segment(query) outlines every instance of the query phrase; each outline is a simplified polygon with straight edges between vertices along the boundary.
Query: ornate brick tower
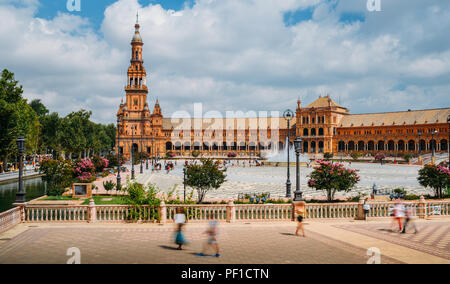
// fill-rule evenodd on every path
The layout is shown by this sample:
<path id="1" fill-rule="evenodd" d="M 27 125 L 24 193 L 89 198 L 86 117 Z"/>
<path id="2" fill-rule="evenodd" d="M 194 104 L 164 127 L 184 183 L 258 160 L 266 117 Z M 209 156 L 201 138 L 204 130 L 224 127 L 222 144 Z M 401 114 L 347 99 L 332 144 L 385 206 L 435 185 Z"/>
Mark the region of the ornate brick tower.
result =
<path id="1" fill-rule="evenodd" d="M 131 42 L 131 59 L 127 74 L 127 85 L 125 86 L 126 98 L 126 102 L 121 104 L 117 114 L 119 122 L 119 131 L 118 143 L 120 152 L 127 158 L 130 158 L 132 151 L 149 155 L 155 157 L 157 153 L 161 153 L 163 149 L 159 149 L 162 144 L 159 140 L 164 137 L 161 130 L 162 118 L 161 109 L 157 101 L 154 113 L 151 114 L 147 101 L 148 89 L 146 79 L 147 74 L 143 64 L 143 42 L 140 33 L 140 26 L 137 18 L 135 28 L 135 33 Z"/>

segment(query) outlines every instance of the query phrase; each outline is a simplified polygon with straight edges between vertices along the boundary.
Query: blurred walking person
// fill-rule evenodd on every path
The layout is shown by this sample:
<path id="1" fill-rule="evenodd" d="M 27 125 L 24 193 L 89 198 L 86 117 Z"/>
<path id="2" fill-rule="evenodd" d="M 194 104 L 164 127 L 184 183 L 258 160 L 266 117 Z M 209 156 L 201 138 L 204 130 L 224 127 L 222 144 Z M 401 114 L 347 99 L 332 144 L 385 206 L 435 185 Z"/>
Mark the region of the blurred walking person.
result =
<path id="1" fill-rule="evenodd" d="M 402 229 L 401 233 L 406 233 L 407 226 L 409 225 L 410 227 L 413 226 L 415 232 L 413 233 L 417 234 L 418 231 L 416 225 L 414 221 L 415 216 L 414 215 L 414 209 L 410 206 L 405 209 L 406 217 L 403 227 L 403 231 Z"/>
<path id="2" fill-rule="evenodd" d="M 187 242 L 185 238 L 183 230 L 186 222 L 186 218 L 185 213 L 183 208 L 177 208 L 177 213 L 175 216 L 176 231 L 175 232 L 175 242 L 178 246 L 177 250 L 182 250 L 182 246 L 186 244 L 187 244 Z"/>
<path id="3" fill-rule="evenodd" d="M 396 223 L 398 224 L 399 232 L 401 232 L 403 228 L 402 223 L 403 220 L 405 216 L 405 208 L 400 199 L 398 199 L 398 200 L 394 207 L 394 224 Z"/>
<path id="4" fill-rule="evenodd" d="M 209 227 L 207 231 L 203 233 L 208 235 L 208 237 L 207 242 L 204 244 L 202 252 L 197 255 L 200 256 L 207 256 L 207 250 L 212 247 L 215 251 L 215 257 L 220 257 L 220 250 L 219 245 L 217 239 L 217 233 L 218 221 L 209 221 Z"/>
<path id="5" fill-rule="evenodd" d="M 297 226 L 296 232 L 296 236 L 300 236 L 298 231 L 302 231 L 302 236 L 305 237 L 306 237 L 304 229 L 303 220 L 306 214 L 306 209 L 304 204 L 300 204 L 295 206 L 295 213 L 297 216 L 296 218 L 298 223 Z"/>

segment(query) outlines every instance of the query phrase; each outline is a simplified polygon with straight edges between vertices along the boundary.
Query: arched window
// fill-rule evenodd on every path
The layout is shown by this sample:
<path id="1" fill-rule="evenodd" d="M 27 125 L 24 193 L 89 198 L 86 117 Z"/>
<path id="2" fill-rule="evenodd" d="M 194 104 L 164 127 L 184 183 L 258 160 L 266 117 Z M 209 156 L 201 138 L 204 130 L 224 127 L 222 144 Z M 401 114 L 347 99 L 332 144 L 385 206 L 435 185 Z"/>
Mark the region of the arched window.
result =
<path id="1" fill-rule="evenodd" d="M 323 128 L 319 128 L 319 136 L 324 136 L 324 129 Z"/>

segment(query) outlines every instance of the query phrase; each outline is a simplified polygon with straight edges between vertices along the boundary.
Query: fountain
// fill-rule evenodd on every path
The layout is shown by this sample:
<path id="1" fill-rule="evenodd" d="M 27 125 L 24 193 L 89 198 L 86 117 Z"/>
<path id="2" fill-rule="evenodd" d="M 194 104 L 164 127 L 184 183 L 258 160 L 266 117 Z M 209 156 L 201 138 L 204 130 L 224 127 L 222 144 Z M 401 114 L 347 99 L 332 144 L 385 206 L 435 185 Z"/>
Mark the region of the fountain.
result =
<path id="1" fill-rule="evenodd" d="M 284 149 L 280 150 L 278 146 L 279 145 L 277 145 L 270 150 L 263 152 L 262 155 L 266 160 L 266 164 L 273 165 L 277 164 L 281 166 L 287 166 L 287 157 L 288 147 L 290 147 L 289 150 L 289 158 L 291 165 L 295 165 L 296 159 L 295 149 L 293 145 L 289 145 L 289 144 L 286 138 Z M 301 164 L 305 164 L 310 161 L 308 154 L 300 154 L 300 162 Z"/>

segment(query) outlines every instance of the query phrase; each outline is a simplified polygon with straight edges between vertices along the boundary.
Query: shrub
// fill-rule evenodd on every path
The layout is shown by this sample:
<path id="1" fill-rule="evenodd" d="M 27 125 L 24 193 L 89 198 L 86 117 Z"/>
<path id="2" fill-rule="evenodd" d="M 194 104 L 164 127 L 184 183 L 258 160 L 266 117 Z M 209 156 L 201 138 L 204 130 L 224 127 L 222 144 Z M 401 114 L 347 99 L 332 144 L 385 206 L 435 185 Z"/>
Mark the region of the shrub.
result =
<path id="1" fill-rule="evenodd" d="M 237 153 L 233 152 L 231 152 L 227 154 L 228 158 L 236 158 L 237 157 Z"/>
<path id="2" fill-rule="evenodd" d="M 116 186 L 116 184 L 114 182 L 110 181 L 105 181 L 107 182 L 103 182 L 103 185 L 106 192 L 107 190 L 108 194 L 110 190 L 111 192 Z"/>
<path id="3" fill-rule="evenodd" d="M 96 180 L 95 175 L 95 167 L 91 160 L 88 158 L 84 159 L 80 159 L 76 161 L 73 170 L 75 176 L 78 181 L 84 183 L 90 183 Z"/>
<path id="4" fill-rule="evenodd" d="M 65 188 L 64 188 L 60 186 L 49 186 L 47 189 L 47 196 L 59 196 L 63 195 L 66 191 Z"/>
<path id="5" fill-rule="evenodd" d="M 384 153 L 377 153 L 374 158 L 376 161 L 384 161 L 382 160 L 386 159 L 386 157 Z"/>
<path id="6" fill-rule="evenodd" d="M 192 157 L 196 158 L 200 156 L 200 152 L 196 150 L 195 150 L 193 151 L 192 152 Z"/>
<path id="7" fill-rule="evenodd" d="M 443 198 L 443 190 L 447 190 L 450 186 L 450 171 L 449 169 L 434 165 L 427 165 L 419 170 L 419 174 L 418 178 L 419 184 L 427 188 L 429 187 L 435 191 L 435 198 Z"/>
<path id="8" fill-rule="evenodd" d="M 72 166 L 72 162 L 69 160 L 51 160 L 47 160 L 41 161 L 40 166 L 40 170 L 44 175 L 42 178 L 42 180 L 47 182 L 47 185 L 51 188 L 56 187 L 60 187 L 65 188 L 70 186 L 75 181 Z"/>
<path id="9" fill-rule="evenodd" d="M 332 159 L 334 155 L 332 154 L 334 153 L 324 153 L 324 159 L 328 161 Z"/>
<path id="10" fill-rule="evenodd" d="M 109 163 L 110 162 L 106 159 L 100 156 L 93 156 L 92 160 L 91 160 L 94 166 L 95 172 L 98 173 L 103 172 L 104 169 L 108 167 Z"/>
<path id="11" fill-rule="evenodd" d="M 349 155 L 353 158 L 352 159 L 356 161 L 359 160 L 360 156 L 361 158 L 361 153 L 357 152 L 353 152 Z"/>
<path id="12" fill-rule="evenodd" d="M 350 169 L 345 168 L 342 164 L 325 161 L 318 161 L 318 165 L 319 164 L 309 176 L 308 186 L 317 190 L 322 190 L 326 191 L 327 199 L 330 202 L 334 200 L 334 196 L 336 191 L 343 191 L 348 192 L 361 180 L 356 170 Z"/>
<path id="13" fill-rule="evenodd" d="M 409 153 L 407 153 L 403 155 L 403 159 L 407 162 L 409 162 L 413 157 L 413 155 Z"/>

